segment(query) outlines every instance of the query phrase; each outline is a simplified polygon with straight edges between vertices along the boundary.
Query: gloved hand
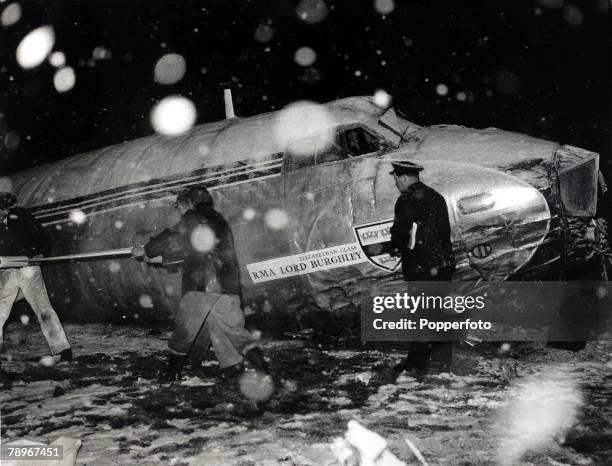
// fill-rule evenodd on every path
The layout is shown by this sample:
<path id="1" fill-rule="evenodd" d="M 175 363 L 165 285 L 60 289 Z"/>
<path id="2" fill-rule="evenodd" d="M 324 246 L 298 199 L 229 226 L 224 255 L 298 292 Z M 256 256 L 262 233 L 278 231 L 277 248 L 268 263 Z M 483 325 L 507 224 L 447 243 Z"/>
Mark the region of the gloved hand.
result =
<path id="1" fill-rule="evenodd" d="M 143 246 L 136 246 L 132 248 L 132 256 L 137 259 L 142 259 L 146 258 L 146 254 L 145 250 Z"/>

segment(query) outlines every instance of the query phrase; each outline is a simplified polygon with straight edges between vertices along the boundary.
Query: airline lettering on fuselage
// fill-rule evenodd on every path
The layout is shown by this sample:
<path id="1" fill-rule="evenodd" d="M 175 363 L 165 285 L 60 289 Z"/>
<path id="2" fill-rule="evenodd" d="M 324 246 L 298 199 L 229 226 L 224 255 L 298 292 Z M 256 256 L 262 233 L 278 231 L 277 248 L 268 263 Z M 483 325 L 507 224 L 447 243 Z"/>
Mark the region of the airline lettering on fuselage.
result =
<path id="1" fill-rule="evenodd" d="M 318 250 L 315 250 L 293 255 L 276 258 L 256 263 L 247 264 L 247 269 L 253 283 L 257 283 L 284 278 L 342 267 L 344 267 L 366 262 L 367 260 L 357 243 L 351 243 Z"/>

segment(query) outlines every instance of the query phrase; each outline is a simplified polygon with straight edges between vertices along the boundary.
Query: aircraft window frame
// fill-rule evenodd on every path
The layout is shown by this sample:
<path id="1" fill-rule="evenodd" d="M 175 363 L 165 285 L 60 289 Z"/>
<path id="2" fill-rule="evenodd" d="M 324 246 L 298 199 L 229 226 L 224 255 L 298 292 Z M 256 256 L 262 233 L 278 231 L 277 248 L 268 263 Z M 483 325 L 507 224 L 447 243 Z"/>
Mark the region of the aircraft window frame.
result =
<path id="1" fill-rule="evenodd" d="M 314 166 L 319 165 L 336 162 L 340 161 L 347 160 L 349 157 L 344 150 L 341 144 L 338 144 L 338 133 L 336 133 L 335 141 L 325 147 L 324 151 L 319 150 L 319 146 L 314 156 Z M 337 149 L 338 158 L 334 158 L 329 160 L 318 161 L 323 151 L 326 155 L 330 154 L 334 147 Z"/>
<path id="2" fill-rule="evenodd" d="M 388 145 L 383 137 L 365 125 L 358 123 L 356 124 L 346 125 L 338 127 L 338 132 L 341 136 L 342 147 L 347 155 L 347 158 L 354 158 L 379 152 L 385 149 Z M 371 137 L 373 142 L 377 147 L 375 150 L 358 154 L 351 153 L 348 146 L 348 132 L 356 129 L 360 129 Z"/>
<path id="3" fill-rule="evenodd" d="M 284 151 L 285 165 L 285 171 L 288 172 L 324 164 L 335 163 L 348 160 L 355 158 L 383 152 L 390 147 L 385 138 L 373 129 L 361 123 L 357 122 L 348 124 L 336 126 L 334 129 L 334 140 L 326 149 L 326 153 L 331 148 L 335 147 L 339 152 L 338 157 L 330 160 L 319 161 L 320 153 L 318 145 L 313 154 L 301 155 L 292 152 L 289 148 Z M 357 155 L 353 155 L 349 152 L 346 139 L 348 131 L 359 128 L 372 138 L 373 143 L 377 145 L 376 150 Z"/>

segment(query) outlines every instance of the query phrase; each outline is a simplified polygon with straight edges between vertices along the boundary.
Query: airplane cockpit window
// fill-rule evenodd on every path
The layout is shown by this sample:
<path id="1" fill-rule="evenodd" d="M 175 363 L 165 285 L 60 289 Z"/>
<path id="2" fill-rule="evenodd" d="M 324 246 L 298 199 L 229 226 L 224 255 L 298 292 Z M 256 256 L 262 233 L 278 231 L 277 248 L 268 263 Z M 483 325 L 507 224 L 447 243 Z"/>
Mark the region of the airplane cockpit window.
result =
<path id="1" fill-rule="evenodd" d="M 314 165 L 314 160 L 316 151 L 316 147 L 319 139 L 315 137 L 310 137 L 295 141 L 289 145 L 285 153 L 285 157 L 287 165 L 287 169 L 291 171 Z"/>
<path id="2" fill-rule="evenodd" d="M 342 149 L 339 139 L 339 134 L 335 133 L 332 142 L 326 137 L 318 136 L 314 136 L 298 140 L 291 144 L 286 151 L 286 156 L 288 156 L 288 161 L 287 170 L 295 170 L 318 164 L 326 163 L 341 160 L 348 157 Z"/>
<path id="3" fill-rule="evenodd" d="M 350 156 L 358 156 L 378 151 L 380 148 L 379 139 L 361 127 L 356 127 L 347 130 L 344 132 L 347 151 Z"/>
<path id="4" fill-rule="evenodd" d="M 340 160 L 346 157 L 341 148 L 334 142 L 318 148 L 318 150 L 315 156 L 315 163 L 318 164 Z"/>
<path id="5" fill-rule="evenodd" d="M 332 141 L 325 135 L 315 135 L 298 140 L 289 145 L 285 154 L 287 158 L 286 169 L 291 171 L 315 165 L 337 161 L 372 153 L 379 151 L 384 146 L 379 139 L 360 125 L 347 128 L 337 128 Z"/>

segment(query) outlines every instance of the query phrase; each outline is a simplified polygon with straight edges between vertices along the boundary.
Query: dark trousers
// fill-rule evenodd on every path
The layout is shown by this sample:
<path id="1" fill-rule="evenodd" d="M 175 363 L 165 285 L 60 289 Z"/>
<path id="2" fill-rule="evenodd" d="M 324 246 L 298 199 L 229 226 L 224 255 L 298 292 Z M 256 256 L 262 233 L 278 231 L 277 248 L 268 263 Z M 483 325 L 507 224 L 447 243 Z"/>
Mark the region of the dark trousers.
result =
<path id="1" fill-rule="evenodd" d="M 414 369 L 425 372 L 431 364 L 444 371 L 450 370 L 452 359 L 452 355 L 453 341 L 418 341 L 409 343 L 409 352 L 407 358 L 396 368 L 399 370 Z M 403 275 L 406 281 L 451 281 L 454 270 L 454 267 L 440 269 L 438 273 L 433 277 L 429 272 L 419 274 L 415 273 Z"/>

